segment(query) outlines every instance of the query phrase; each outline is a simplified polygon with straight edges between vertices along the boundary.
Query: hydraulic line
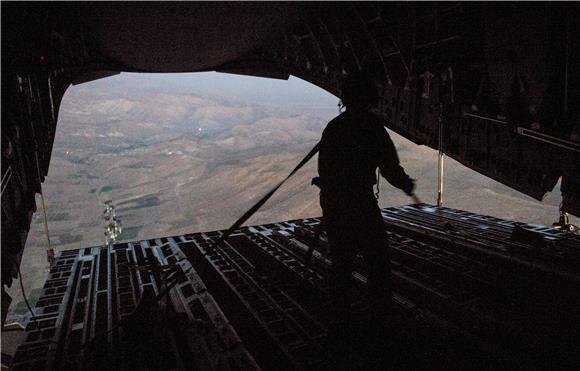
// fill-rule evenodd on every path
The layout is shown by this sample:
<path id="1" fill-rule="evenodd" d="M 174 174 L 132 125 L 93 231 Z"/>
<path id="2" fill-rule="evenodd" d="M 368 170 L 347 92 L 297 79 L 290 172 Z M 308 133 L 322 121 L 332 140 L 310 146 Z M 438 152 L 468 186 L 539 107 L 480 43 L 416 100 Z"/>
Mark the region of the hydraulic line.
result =
<path id="1" fill-rule="evenodd" d="M 439 139 L 438 164 L 438 184 L 437 203 L 437 207 L 442 207 L 443 201 L 443 179 L 444 163 L 443 140 L 443 130 L 442 109 L 442 105 L 440 105 L 439 128 Z"/>
<path id="2" fill-rule="evenodd" d="M 40 192 L 41 204 L 43 213 L 43 217 L 45 234 L 47 242 L 47 260 L 50 267 L 54 259 L 54 250 L 51 245 L 48 224 L 46 209 L 44 197 L 42 188 L 42 184 L 40 183 L 41 175 L 39 167 L 38 151 L 35 151 L 36 162 L 37 168 L 38 177 L 40 185 Z"/>
<path id="3" fill-rule="evenodd" d="M 50 265 L 52 262 L 54 258 L 54 249 L 52 248 L 49 234 L 49 230 L 48 226 L 46 208 L 43 193 L 41 189 L 40 195 L 41 199 L 41 203 L 43 211 L 44 228 L 47 242 L 47 259 Z"/>

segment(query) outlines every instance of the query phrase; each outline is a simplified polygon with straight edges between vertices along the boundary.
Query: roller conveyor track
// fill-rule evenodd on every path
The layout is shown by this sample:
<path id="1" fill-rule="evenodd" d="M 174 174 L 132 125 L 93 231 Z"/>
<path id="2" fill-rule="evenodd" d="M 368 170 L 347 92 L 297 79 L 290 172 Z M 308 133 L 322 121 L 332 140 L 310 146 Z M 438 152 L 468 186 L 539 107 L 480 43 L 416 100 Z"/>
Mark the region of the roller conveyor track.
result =
<path id="1" fill-rule="evenodd" d="M 321 367 L 327 362 L 324 358 L 320 343 L 325 335 L 325 329 L 300 305 L 295 301 L 289 293 L 296 284 L 296 277 L 291 277 L 288 271 L 276 270 L 274 265 L 259 260 L 265 256 L 258 256 L 260 252 L 252 241 L 244 234 L 234 235 L 223 245 L 209 252 L 208 259 L 221 278 L 230 288 L 264 329 L 283 353 L 288 363 L 300 368 L 307 368 Z M 208 236 L 204 238 L 194 237 L 192 241 L 181 244 L 185 252 L 194 259 L 199 259 L 208 249 L 212 240 Z M 287 263 L 292 260 L 287 254 L 281 254 L 278 258 Z"/>
<path id="2" fill-rule="evenodd" d="M 565 328 L 557 328 L 558 323 L 554 316 L 553 308 L 540 313 L 542 308 L 526 308 L 525 303 L 517 302 L 517 293 L 509 292 L 497 284 L 500 280 L 499 273 L 490 265 L 402 236 L 392 233 L 388 234 L 393 274 L 394 288 L 398 294 L 411 300 L 418 305 L 440 316 L 456 323 L 467 331 L 480 336 L 502 336 L 507 344 L 514 340 L 521 341 L 527 338 L 535 338 L 541 326 L 544 332 L 543 336 L 560 336 Z M 527 323 L 531 316 L 535 320 L 533 323 Z M 295 245 L 287 244 L 288 249 L 292 249 Z M 570 313 L 564 313 L 564 317 L 570 317 Z"/>
<path id="3" fill-rule="evenodd" d="M 509 348 L 518 348 L 512 342 L 525 344 L 521 350 L 529 350 L 540 336 L 546 340 L 560 337 L 562 341 L 555 348 L 578 335 L 576 321 L 580 316 L 578 310 L 578 288 L 575 284 L 577 277 L 573 275 L 563 277 L 551 277 L 544 275 L 543 267 L 534 265 L 536 272 L 521 276 L 508 265 L 504 266 L 482 254 L 470 254 L 469 250 L 449 244 L 447 240 L 438 240 L 431 238 L 431 244 L 390 232 L 389 243 L 391 250 L 395 288 L 403 295 L 411 298 L 443 317 L 460 323 L 464 329 L 483 337 L 500 337 Z M 490 218 L 496 229 L 504 233 L 503 240 L 511 244 L 507 227 L 511 223 L 495 218 Z M 525 226 L 539 230 L 548 231 L 550 236 L 559 235 L 573 248 L 574 239 L 555 230 L 533 226 Z M 480 216 L 472 225 L 481 229 L 485 217 Z M 479 243 L 476 233 L 465 238 Z M 296 244 L 285 243 L 288 250 L 296 250 Z M 459 212 L 466 219 L 475 214 Z M 539 353 L 548 351 L 540 345 Z M 299 233 L 295 233 L 293 237 L 300 240 Z M 534 248 L 520 243 L 526 249 Z M 566 278 L 571 278 L 569 282 L 562 282 Z M 304 228 L 311 229 L 310 223 Z M 507 251 L 504 241 L 503 251 Z"/>
<path id="4" fill-rule="evenodd" d="M 337 367 L 337 356 L 330 347 L 334 340 L 328 337 L 329 290 L 327 280 L 332 267 L 325 232 L 319 230 L 320 218 L 310 218 L 242 228 L 216 249 L 209 251 L 210 244 L 221 235 L 221 231 L 199 233 L 62 252 L 56 261 L 36 307 L 37 321 L 44 330 L 39 332 L 34 321 L 27 325 L 28 337 L 14 358 L 13 369 L 60 369 L 106 367 L 140 369 L 139 352 L 145 349 L 158 354 L 147 364 L 163 367 L 213 369 L 316 369 Z M 448 208 L 437 209 L 425 204 L 383 210 L 390 252 L 396 311 L 430 329 L 428 336 L 409 321 L 396 322 L 400 332 L 412 338 L 407 352 L 410 358 L 425 358 L 425 362 L 447 362 L 446 370 L 460 363 L 484 362 L 490 368 L 515 369 L 569 368 L 580 364 L 578 343 L 580 311 L 580 274 L 566 258 L 574 258 L 579 239 L 550 228 L 522 225 L 546 240 L 539 248 L 524 241 L 512 242 L 511 235 L 516 223 Z M 140 337 L 138 327 L 124 324 L 134 317 L 140 301 L 158 294 L 166 286 L 163 270 L 182 274 L 166 298 L 151 308 L 154 317 L 166 318 L 165 322 L 140 323 L 151 328 Z M 364 318 L 366 311 L 364 268 L 357 264 L 351 287 L 355 313 Z M 442 330 L 449 335 L 431 341 Z"/>
<path id="5" fill-rule="evenodd" d="M 455 323 L 468 332 L 495 343 L 498 347 L 526 353 L 534 352 L 536 356 L 550 358 L 554 356 L 554 352 L 561 352 L 559 356 L 565 360 L 565 355 L 578 349 L 575 345 L 569 346 L 578 333 L 576 322 L 580 317 L 578 310 L 578 288 L 573 282 L 565 288 L 570 291 L 557 290 L 562 295 L 555 295 L 553 286 L 544 282 L 536 282 L 519 277 L 503 267 L 491 264 L 484 259 L 479 261 L 440 246 L 436 247 L 401 235 L 389 233 L 389 244 L 391 248 L 394 288 L 401 295 L 412 300 L 424 308 Z M 551 342 L 557 338 L 562 339 L 552 344 L 552 348 L 545 347 L 539 337 L 545 342 Z M 435 251 L 439 255 L 434 260 L 429 251 Z"/>
<path id="6" fill-rule="evenodd" d="M 539 263 L 548 263 L 557 264 L 559 269 L 567 269 L 575 273 L 580 273 L 580 236 L 563 232 L 554 228 L 537 225 L 521 225 L 524 229 L 537 235 L 539 243 L 533 245 L 511 241 L 513 228 L 520 223 L 448 208 L 437 208 L 424 204 L 403 207 L 383 209 L 382 213 L 387 223 L 398 225 L 404 224 L 415 227 L 424 233 L 428 230 L 441 233 L 453 234 L 457 237 L 464 237 L 470 239 L 472 243 L 477 243 L 502 254 L 530 259 Z"/>
<path id="7" fill-rule="evenodd" d="M 35 310 L 38 320 L 29 322 L 26 329 L 28 336 L 15 355 L 10 368 L 17 370 L 36 370 L 177 368 L 218 369 L 234 370 L 259 368 L 194 269 L 174 242 L 164 239 L 120 244 L 110 247 L 97 247 L 65 251 L 56 259 Z M 160 293 L 165 284 L 161 279 L 156 267 L 175 270 L 181 277 L 160 305 L 167 307 L 164 311 L 151 304 L 139 322 L 119 322 L 135 316 L 138 303 Z M 143 328 L 141 338 L 135 338 L 135 326 Z M 36 323 L 40 325 L 42 331 L 38 331 Z"/>

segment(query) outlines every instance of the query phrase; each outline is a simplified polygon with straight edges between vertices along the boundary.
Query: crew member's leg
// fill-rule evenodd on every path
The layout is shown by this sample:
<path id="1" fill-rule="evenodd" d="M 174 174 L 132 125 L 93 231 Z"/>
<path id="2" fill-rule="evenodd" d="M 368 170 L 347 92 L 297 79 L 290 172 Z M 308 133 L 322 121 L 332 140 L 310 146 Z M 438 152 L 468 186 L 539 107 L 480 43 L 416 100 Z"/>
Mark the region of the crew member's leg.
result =
<path id="1" fill-rule="evenodd" d="M 376 216 L 369 219 L 369 228 L 364 240 L 364 246 L 363 251 L 367 275 L 367 284 L 369 295 L 369 303 L 373 317 L 378 320 L 382 320 L 389 314 L 392 304 L 392 296 L 390 264 L 388 253 L 388 247 L 386 235 L 382 218 Z"/>
<path id="2" fill-rule="evenodd" d="M 350 296 L 348 290 L 352 284 L 351 279 L 355 254 L 355 247 L 352 234 L 347 232 L 344 225 L 327 225 L 327 234 L 331 250 L 332 271 L 329 282 L 333 304 L 334 320 L 338 323 L 348 323 L 350 320 Z"/>

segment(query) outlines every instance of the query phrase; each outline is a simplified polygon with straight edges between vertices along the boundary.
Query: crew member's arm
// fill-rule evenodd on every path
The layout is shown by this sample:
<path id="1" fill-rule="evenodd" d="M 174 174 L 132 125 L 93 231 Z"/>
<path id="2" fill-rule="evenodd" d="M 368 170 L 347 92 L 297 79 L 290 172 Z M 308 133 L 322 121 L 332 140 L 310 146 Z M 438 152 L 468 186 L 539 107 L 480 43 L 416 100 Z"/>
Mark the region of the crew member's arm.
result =
<path id="1" fill-rule="evenodd" d="M 383 129 L 384 133 L 384 137 L 382 141 L 379 164 L 381 174 L 391 185 L 404 191 L 407 195 L 412 196 L 414 189 L 414 181 L 408 176 L 400 165 L 398 156 L 394 145 L 390 137 L 385 129 Z"/>

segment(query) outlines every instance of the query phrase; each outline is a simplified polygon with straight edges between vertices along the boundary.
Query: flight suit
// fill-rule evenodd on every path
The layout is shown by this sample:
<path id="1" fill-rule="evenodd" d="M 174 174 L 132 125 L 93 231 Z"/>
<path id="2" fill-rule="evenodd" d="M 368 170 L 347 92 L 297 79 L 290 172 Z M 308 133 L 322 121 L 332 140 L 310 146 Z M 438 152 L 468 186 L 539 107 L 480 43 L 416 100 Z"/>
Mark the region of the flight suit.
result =
<path id="1" fill-rule="evenodd" d="M 389 183 L 411 195 L 415 184 L 400 165 L 396 150 L 380 118 L 364 109 L 353 110 L 348 109 L 328 124 L 322 135 L 318 164 L 321 208 L 330 246 L 333 271 L 330 284 L 334 303 L 334 308 L 340 316 L 349 314 L 349 303 L 344 291 L 350 280 L 356 254 L 360 252 L 364 257 L 371 310 L 386 311 L 391 304 L 390 269 L 387 253 L 387 244 L 383 220 L 372 188 L 376 183 L 376 169 L 379 168 L 381 174 Z"/>

